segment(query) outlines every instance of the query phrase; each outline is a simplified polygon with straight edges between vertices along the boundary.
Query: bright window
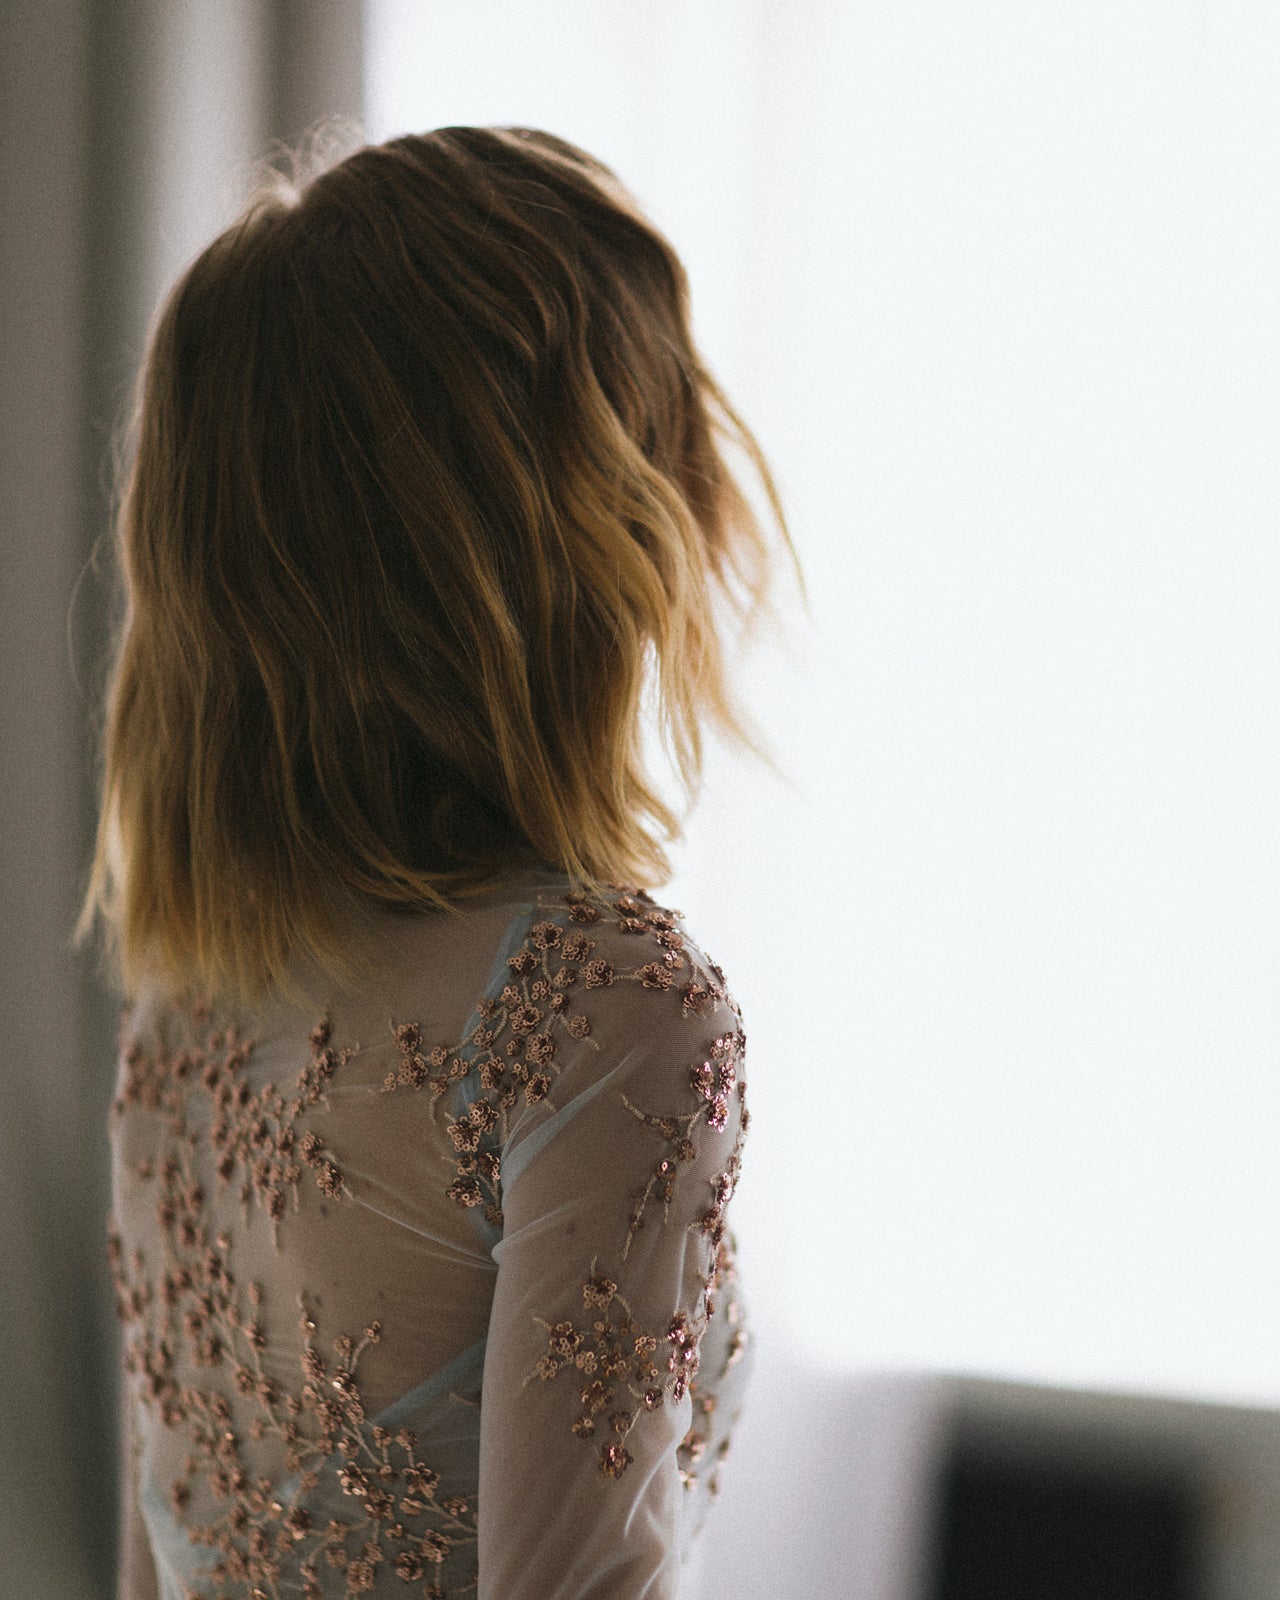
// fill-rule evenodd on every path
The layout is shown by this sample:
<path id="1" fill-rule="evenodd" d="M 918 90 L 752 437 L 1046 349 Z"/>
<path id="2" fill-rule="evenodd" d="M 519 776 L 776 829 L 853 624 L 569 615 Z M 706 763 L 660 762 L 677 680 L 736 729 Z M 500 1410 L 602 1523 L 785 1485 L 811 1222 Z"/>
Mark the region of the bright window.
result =
<path id="1" fill-rule="evenodd" d="M 686 258 L 702 346 L 775 460 L 814 597 L 815 625 L 797 661 L 763 650 L 742 680 L 795 788 L 718 754 L 670 896 L 726 972 L 746 1011 L 754 1127 L 736 1207 L 747 1292 L 762 1331 L 832 1367 L 929 1365 L 1071 1383 L 1275 1402 L 1280 1399 L 1280 123 L 1280 11 L 1253 5 L 1076 0 L 1072 5 L 566 0 L 370 0 L 369 123 L 375 137 L 452 122 L 534 123 L 576 140 L 617 167 Z"/>

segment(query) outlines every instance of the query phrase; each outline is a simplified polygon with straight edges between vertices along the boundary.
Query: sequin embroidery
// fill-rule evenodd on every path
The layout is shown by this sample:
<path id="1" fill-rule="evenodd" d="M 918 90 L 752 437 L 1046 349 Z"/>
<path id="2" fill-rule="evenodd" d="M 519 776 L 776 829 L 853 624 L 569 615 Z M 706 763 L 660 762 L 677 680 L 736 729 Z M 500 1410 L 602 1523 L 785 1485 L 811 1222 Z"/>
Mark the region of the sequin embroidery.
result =
<path id="1" fill-rule="evenodd" d="M 385 1335 L 382 1321 L 371 1319 L 355 1334 L 330 1325 L 305 1292 L 282 1320 L 271 1289 L 237 1271 L 235 1229 L 212 1220 L 211 1194 L 234 1196 L 245 1229 L 266 1225 L 276 1252 L 308 1190 L 322 1202 L 349 1205 L 353 1193 L 330 1096 L 360 1044 L 335 1045 L 327 1015 L 310 1031 L 310 1056 L 285 1090 L 248 1072 L 256 1042 L 232 1024 L 215 1028 L 208 1007 L 197 1001 L 186 1046 L 126 1044 L 113 1124 L 137 1110 L 155 1117 L 164 1139 L 130 1166 L 130 1178 L 151 1195 L 154 1245 L 129 1250 L 113 1216 L 108 1243 L 136 1402 L 187 1441 L 166 1489 L 169 1508 L 192 1545 L 211 1552 L 201 1572 L 215 1597 L 321 1600 L 333 1578 L 351 1595 L 370 1593 L 391 1573 L 424 1600 L 473 1591 L 478 1518 L 474 1498 L 452 1493 L 409 1429 L 382 1427 L 367 1414 L 360 1364 Z M 537 1320 L 547 1347 L 525 1382 L 559 1380 L 567 1392 L 566 1432 L 595 1451 L 603 1478 L 623 1479 L 645 1417 L 689 1396 L 694 1418 L 676 1453 L 681 1480 L 692 1489 L 707 1470 L 709 1492 L 728 1441 L 717 1413 L 717 1383 L 745 1350 L 725 1211 L 736 1185 L 747 1125 L 741 1025 L 698 1039 L 697 1022 L 716 1004 L 738 1015 L 717 966 L 693 967 L 677 919 L 641 890 L 615 885 L 611 903 L 575 893 L 547 902 L 506 965 L 506 979 L 482 995 L 463 1039 L 427 1045 L 416 1020 L 391 1024 L 394 1063 L 381 1083 L 383 1096 L 422 1092 L 442 1169 L 439 1193 L 501 1235 L 504 1152 L 514 1114 L 551 1112 L 564 1062 L 600 1050 L 591 1016 L 599 996 L 625 985 L 670 1009 L 691 1028 L 680 1104 L 651 1106 L 618 1092 L 617 1099 L 653 1152 L 644 1180 L 619 1210 L 616 1250 L 582 1264 L 580 1311 Z M 669 1226 L 674 1199 L 681 1195 L 700 1256 L 697 1300 L 646 1326 L 632 1311 L 625 1276 L 633 1242 L 645 1226 Z M 735 1121 L 732 1148 L 701 1196 L 689 1183 L 703 1139 L 722 1134 Z M 701 1372 L 703 1339 L 719 1302 L 733 1334 L 716 1373 Z M 285 1324 L 303 1336 L 295 1380 L 263 1355 L 287 1347 Z M 317 1518 L 307 1502 L 330 1479 L 342 1514 Z M 473 1556 L 471 1579 L 453 1577 L 467 1552 Z"/>

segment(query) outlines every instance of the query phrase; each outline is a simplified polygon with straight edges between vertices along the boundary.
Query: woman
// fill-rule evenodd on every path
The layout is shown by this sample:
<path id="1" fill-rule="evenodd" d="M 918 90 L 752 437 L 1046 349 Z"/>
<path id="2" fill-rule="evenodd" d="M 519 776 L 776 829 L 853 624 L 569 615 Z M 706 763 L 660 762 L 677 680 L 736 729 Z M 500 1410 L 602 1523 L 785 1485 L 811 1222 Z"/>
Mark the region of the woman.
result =
<path id="1" fill-rule="evenodd" d="M 695 355 L 682 267 L 608 170 L 568 143 L 529 129 L 450 128 L 361 149 L 299 186 L 270 189 L 196 259 L 168 298 L 149 345 L 117 532 L 126 603 L 108 701 L 98 844 L 78 938 L 102 915 L 125 1004 L 114 1109 L 111 1247 L 125 1339 L 123 1596 L 465 1595 L 504 1600 L 673 1595 L 738 1412 L 747 1339 L 726 1218 L 745 1132 L 742 1022 L 720 971 L 646 888 L 668 877 L 662 845 L 680 823 L 642 768 L 642 707 L 653 709 L 686 786 L 697 778 L 704 715 L 750 742 L 726 692 L 716 607 L 750 615 L 764 594 L 768 548 L 716 440 L 743 448 L 778 506 L 758 449 Z"/>

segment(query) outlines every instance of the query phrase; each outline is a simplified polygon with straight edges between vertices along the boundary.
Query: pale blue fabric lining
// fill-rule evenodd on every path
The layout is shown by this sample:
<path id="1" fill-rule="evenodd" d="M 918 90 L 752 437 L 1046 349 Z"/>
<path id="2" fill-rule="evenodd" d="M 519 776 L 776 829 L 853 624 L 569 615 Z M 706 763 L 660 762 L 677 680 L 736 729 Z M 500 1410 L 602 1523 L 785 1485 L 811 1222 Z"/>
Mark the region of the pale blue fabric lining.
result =
<path id="1" fill-rule="evenodd" d="M 484 994 L 490 997 L 495 989 L 499 991 L 511 977 L 506 961 L 523 947 L 537 908 L 536 902 L 526 901 L 517 907 L 498 947 L 485 983 Z M 484 1090 L 477 1073 L 471 1073 L 455 1087 L 454 1116 L 464 1115 L 471 1104 L 481 1096 Z M 491 1252 L 502 1237 L 501 1229 L 485 1218 L 482 1207 L 476 1206 L 467 1213 L 481 1244 Z M 462 1038 L 465 1043 L 484 1022 L 478 1010 L 473 1010 L 463 1030 Z"/>
<path id="2" fill-rule="evenodd" d="M 504 1159 L 502 1177 L 503 1185 L 511 1185 L 529 1164 L 579 1112 L 583 1110 L 612 1080 L 615 1073 L 624 1069 L 634 1053 L 630 1051 L 615 1068 L 582 1091 L 549 1117 L 521 1142 L 516 1151 Z"/>
<path id="3" fill-rule="evenodd" d="M 470 1375 L 478 1376 L 482 1373 L 487 1340 L 482 1337 L 445 1366 L 387 1407 L 373 1419 L 373 1424 L 392 1429 L 410 1421 L 430 1402 L 447 1397 L 452 1390 L 460 1386 L 460 1380 Z"/>

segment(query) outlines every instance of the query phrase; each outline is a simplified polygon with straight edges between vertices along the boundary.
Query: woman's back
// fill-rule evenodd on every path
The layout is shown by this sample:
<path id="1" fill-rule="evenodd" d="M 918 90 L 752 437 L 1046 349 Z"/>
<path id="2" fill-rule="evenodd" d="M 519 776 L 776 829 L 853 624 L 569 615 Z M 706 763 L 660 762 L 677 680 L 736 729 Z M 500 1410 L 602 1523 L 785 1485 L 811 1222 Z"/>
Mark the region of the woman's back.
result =
<path id="1" fill-rule="evenodd" d="M 745 1129 L 741 1020 L 719 972 L 647 893 L 620 884 L 660 885 L 700 773 L 705 724 L 752 743 L 727 681 L 726 625 L 758 616 L 770 570 L 770 546 L 725 452 L 750 461 L 787 537 L 763 455 L 697 354 L 682 263 L 606 166 L 539 129 L 456 127 L 364 146 L 302 181 L 269 182 L 173 285 L 150 334 L 115 524 L 122 600 L 104 719 L 98 837 L 78 938 L 102 915 L 125 1007 L 115 1111 L 113 1249 L 125 1326 L 125 1600 L 308 1600 L 354 1594 L 478 1595 L 479 1600 L 672 1600 L 737 1407 L 745 1339 L 725 1221 Z M 655 735 L 674 787 L 647 770 Z"/>
<path id="2" fill-rule="evenodd" d="M 674 1594 L 681 1560 L 706 1508 L 736 1409 L 747 1338 L 725 1220 L 746 1127 L 741 1019 L 719 972 L 666 910 L 635 888 L 597 899 L 571 892 L 566 875 L 536 868 L 450 914 L 378 911 L 344 930 L 375 962 L 376 979 L 346 991 L 300 973 L 312 1010 L 275 994 L 251 1013 L 140 1000 L 123 1015 L 119 1082 L 112 1117 L 114 1172 L 113 1252 L 125 1329 L 135 1519 L 125 1595 L 466 1595 L 532 1597 Z"/>

